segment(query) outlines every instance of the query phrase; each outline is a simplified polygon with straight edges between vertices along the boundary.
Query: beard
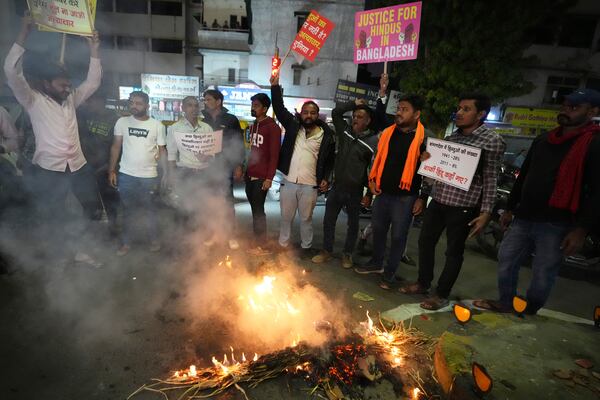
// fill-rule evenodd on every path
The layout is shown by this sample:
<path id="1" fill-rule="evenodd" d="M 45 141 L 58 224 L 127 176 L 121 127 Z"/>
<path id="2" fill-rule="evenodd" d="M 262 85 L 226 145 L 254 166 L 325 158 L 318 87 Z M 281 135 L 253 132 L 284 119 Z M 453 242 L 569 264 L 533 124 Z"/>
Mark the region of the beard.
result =
<path id="1" fill-rule="evenodd" d="M 301 120 L 301 124 L 305 129 L 312 128 L 316 125 L 316 121 L 309 118 L 306 118 Z"/>
<path id="2" fill-rule="evenodd" d="M 573 119 L 571 118 L 565 114 L 559 113 L 557 116 L 557 123 L 561 126 L 567 127 L 578 126 L 584 124 L 586 121 L 586 117 L 584 116 L 579 117 L 581 118 Z"/>
<path id="3" fill-rule="evenodd" d="M 257 117 L 256 111 L 255 110 L 251 110 L 251 116 L 255 118 Z"/>

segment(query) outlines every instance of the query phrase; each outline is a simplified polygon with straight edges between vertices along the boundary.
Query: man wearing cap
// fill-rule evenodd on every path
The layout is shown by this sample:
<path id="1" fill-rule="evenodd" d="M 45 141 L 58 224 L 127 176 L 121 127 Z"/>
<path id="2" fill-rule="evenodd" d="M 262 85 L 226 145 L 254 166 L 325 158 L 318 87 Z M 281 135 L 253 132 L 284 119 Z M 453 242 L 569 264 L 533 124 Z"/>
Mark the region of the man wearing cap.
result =
<path id="1" fill-rule="evenodd" d="M 250 253 L 256 255 L 264 255 L 270 252 L 266 249 L 267 237 L 266 215 L 264 209 L 265 200 L 276 172 L 281 142 L 281 129 L 272 118 L 266 114 L 272 102 L 265 93 L 259 93 L 251 97 L 251 115 L 257 119 L 250 128 L 250 140 L 251 148 L 245 176 L 245 191 L 252 210 L 254 238 L 254 245 Z"/>
<path id="2" fill-rule="evenodd" d="M 353 267 L 352 255 L 358 237 L 361 202 L 367 202 L 363 198 L 364 190 L 368 185 L 367 169 L 371 164 L 378 142 L 377 132 L 369 128 L 373 121 L 373 113 L 364 100 L 360 99 L 339 105 L 331 111 L 334 124 L 338 149 L 334 167 L 334 182 L 331 190 L 328 194 L 323 224 L 324 236 L 323 248 L 320 253 L 312 258 L 312 263 L 323 263 L 329 261 L 332 257 L 336 222 L 341 209 L 345 207 L 347 214 L 347 222 L 348 226 L 342 258 L 342 267 L 349 268 Z M 343 116 L 348 111 L 352 111 L 352 125 L 348 125 Z"/>
<path id="3" fill-rule="evenodd" d="M 546 303 L 564 257 L 576 253 L 582 246 L 589 231 L 600 226 L 600 128 L 591 121 L 600 111 L 600 93 L 589 89 L 583 89 L 566 96 L 557 117 L 558 128 L 537 137 L 532 144 L 510 196 L 506 212 L 501 216 L 501 224 L 505 227 L 510 225 L 499 250 L 498 277 L 499 301 L 481 300 L 473 302 L 478 307 L 503 312 L 510 312 L 513 298 L 517 293 L 519 267 L 533 251 L 532 280 L 526 294 L 527 306 L 526 313 L 535 314 Z"/>

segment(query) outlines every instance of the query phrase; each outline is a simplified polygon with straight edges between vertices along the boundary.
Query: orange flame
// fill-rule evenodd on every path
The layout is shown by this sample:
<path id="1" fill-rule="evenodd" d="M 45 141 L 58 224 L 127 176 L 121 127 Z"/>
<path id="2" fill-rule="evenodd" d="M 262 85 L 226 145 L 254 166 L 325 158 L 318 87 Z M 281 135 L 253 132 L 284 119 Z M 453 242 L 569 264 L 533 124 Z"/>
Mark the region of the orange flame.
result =
<path id="1" fill-rule="evenodd" d="M 417 400 L 420 397 L 421 391 L 419 388 L 414 388 L 412 392 L 412 398 L 413 400 Z"/>

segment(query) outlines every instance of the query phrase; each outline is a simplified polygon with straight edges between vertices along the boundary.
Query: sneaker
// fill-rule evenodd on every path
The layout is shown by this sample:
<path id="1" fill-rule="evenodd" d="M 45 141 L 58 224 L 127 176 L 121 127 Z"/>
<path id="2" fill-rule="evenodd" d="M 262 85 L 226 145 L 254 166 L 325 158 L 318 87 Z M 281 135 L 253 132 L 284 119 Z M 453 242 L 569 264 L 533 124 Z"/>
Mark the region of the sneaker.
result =
<path id="1" fill-rule="evenodd" d="M 316 264 L 319 264 L 324 263 L 332 259 L 332 254 L 329 252 L 325 250 L 321 250 L 316 256 L 312 257 L 311 261 Z"/>
<path id="2" fill-rule="evenodd" d="M 117 251 L 117 256 L 121 257 L 127 255 L 130 250 L 130 246 L 126 244 L 123 244 Z"/>
<path id="3" fill-rule="evenodd" d="M 203 245 L 210 248 L 211 247 L 215 244 L 215 239 L 214 237 L 215 236 L 211 237 L 210 238 L 203 241 Z"/>
<path id="4" fill-rule="evenodd" d="M 377 274 L 381 274 L 385 271 L 384 270 L 383 266 L 379 266 L 375 265 L 371 262 L 366 263 L 363 267 L 358 267 L 354 269 L 355 272 L 361 274 L 370 274 L 374 273 Z"/>
<path id="5" fill-rule="evenodd" d="M 353 263 L 352 256 L 349 254 L 343 254 L 342 257 L 342 264 L 343 268 L 348 269 L 352 268 L 353 267 Z"/>
<path id="6" fill-rule="evenodd" d="M 153 241 L 150 246 L 149 249 L 150 252 L 157 252 L 161 250 L 161 246 L 160 242 L 156 241 Z"/>
<path id="7" fill-rule="evenodd" d="M 235 250 L 239 249 L 240 246 L 237 240 L 235 239 L 229 239 L 228 243 L 229 247 L 231 250 Z"/>

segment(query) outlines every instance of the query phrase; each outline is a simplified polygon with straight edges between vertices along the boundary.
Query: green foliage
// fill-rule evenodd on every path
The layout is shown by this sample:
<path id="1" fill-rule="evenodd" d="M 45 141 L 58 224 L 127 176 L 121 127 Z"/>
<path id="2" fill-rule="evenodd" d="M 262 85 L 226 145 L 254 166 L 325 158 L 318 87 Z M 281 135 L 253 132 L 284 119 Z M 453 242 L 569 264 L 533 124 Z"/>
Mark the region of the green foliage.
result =
<path id="1" fill-rule="evenodd" d="M 524 52 L 532 43 L 533 38 L 532 31 L 553 16 L 562 14 L 570 3 L 563 0 L 529 0 L 423 0 L 418 60 L 395 62 L 388 65 L 393 78 L 399 81 L 400 90 L 405 93 L 418 93 L 426 99 L 425 122 L 436 131 L 447 125 L 451 114 L 456 107 L 459 94 L 466 92 L 482 92 L 489 95 L 495 102 L 528 93 L 535 87 L 523 76 L 523 67 L 535 63 L 535 58 L 525 56 Z M 375 1 L 376 8 L 398 4 L 398 0 Z"/>

